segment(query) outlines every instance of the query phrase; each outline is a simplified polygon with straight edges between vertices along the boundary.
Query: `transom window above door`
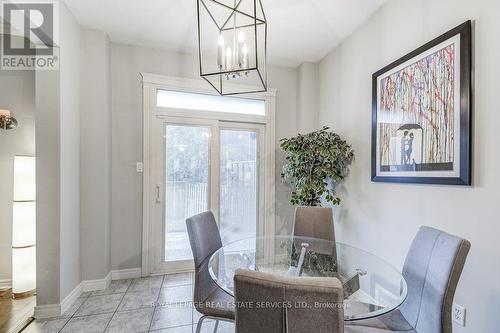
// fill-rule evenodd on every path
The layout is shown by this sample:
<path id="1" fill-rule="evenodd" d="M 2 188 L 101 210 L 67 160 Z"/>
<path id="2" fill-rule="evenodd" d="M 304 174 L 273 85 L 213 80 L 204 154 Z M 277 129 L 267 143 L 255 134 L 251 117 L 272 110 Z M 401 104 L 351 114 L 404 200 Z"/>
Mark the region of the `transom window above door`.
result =
<path id="1" fill-rule="evenodd" d="M 229 97 L 192 93 L 159 89 L 157 89 L 156 103 L 158 107 L 166 107 L 170 108 L 218 112 L 244 114 L 249 115 L 264 116 L 266 112 L 265 100 L 256 99 Z"/>

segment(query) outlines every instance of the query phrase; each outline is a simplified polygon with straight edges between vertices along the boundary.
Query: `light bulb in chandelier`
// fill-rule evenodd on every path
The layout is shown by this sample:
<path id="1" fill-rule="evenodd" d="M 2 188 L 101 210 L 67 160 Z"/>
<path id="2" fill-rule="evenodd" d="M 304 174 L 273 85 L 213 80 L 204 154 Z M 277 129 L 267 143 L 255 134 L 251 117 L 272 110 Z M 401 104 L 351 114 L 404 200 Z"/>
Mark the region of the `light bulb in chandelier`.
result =
<path id="1" fill-rule="evenodd" d="M 241 63 L 243 68 L 248 69 L 249 58 L 248 49 L 247 45 L 245 43 L 242 47 L 242 59 Z"/>
<path id="2" fill-rule="evenodd" d="M 226 55 L 225 53 L 226 59 L 226 70 L 228 70 L 228 71 L 232 69 L 232 51 L 230 47 L 229 46 L 226 50 Z"/>
<path id="3" fill-rule="evenodd" d="M 230 73 L 226 73 L 226 79 L 229 80 L 237 79 L 240 77 L 240 73 L 236 71 L 232 72 L 231 71 L 238 68 L 236 67 L 234 63 L 233 52 L 232 50 L 229 46 L 226 50 L 225 54 L 226 58 L 226 71 Z"/>
<path id="4" fill-rule="evenodd" d="M 222 35 L 220 35 L 218 39 L 217 58 L 217 64 L 219 69 L 222 70 L 225 66 L 224 47 L 224 39 Z"/>
<path id="5" fill-rule="evenodd" d="M 237 49 L 238 47 L 238 58 L 237 60 L 239 69 L 240 68 L 246 68 L 246 66 L 244 66 L 244 59 L 243 48 L 246 44 L 245 43 L 245 36 L 243 32 L 241 31 L 240 31 L 237 38 L 238 42 Z M 248 54 L 248 49 L 247 52 Z"/>

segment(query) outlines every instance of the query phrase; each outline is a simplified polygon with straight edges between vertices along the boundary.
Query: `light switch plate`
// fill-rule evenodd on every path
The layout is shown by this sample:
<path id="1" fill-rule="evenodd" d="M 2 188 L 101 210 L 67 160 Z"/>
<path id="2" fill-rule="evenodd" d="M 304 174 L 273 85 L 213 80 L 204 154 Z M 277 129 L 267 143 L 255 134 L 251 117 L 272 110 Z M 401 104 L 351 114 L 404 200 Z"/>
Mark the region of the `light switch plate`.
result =
<path id="1" fill-rule="evenodd" d="M 466 311 L 465 307 L 462 306 L 455 303 L 453 303 L 452 316 L 453 321 L 460 325 L 464 327 L 465 325 L 466 313 Z"/>
<path id="2" fill-rule="evenodd" d="M 136 170 L 138 173 L 142 173 L 143 171 L 143 162 L 137 162 L 136 165 Z"/>

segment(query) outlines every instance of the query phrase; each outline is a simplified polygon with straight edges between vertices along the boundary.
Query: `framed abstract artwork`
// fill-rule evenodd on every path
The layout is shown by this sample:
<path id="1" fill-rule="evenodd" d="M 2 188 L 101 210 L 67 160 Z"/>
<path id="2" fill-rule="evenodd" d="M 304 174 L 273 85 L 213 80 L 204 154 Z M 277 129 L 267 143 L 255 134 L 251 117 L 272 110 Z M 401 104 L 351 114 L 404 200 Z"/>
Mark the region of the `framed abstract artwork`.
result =
<path id="1" fill-rule="evenodd" d="M 471 20 L 460 25 L 373 74 L 372 101 L 372 157 L 371 161 L 372 181 L 384 182 L 465 185 L 471 185 L 471 131 L 472 85 L 471 81 L 472 63 Z"/>

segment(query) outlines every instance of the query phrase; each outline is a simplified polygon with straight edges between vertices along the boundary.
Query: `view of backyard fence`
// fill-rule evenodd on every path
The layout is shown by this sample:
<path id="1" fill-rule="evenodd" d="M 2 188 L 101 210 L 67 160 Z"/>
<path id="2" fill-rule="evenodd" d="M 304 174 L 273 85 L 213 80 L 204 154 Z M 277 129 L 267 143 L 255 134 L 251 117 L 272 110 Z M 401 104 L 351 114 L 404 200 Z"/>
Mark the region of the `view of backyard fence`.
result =
<path id="1" fill-rule="evenodd" d="M 192 258 L 185 222 L 186 218 L 200 213 L 209 209 L 208 160 L 207 146 L 201 136 L 199 144 L 185 143 L 194 138 L 186 136 L 199 134 L 201 128 L 191 128 L 176 126 L 168 126 L 167 135 L 167 162 L 165 194 L 165 224 L 165 257 L 167 261 L 185 260 Z M 256 133 L 251 131 L 229 130 L 221 130 L 220 137 L 220 143 L 219 224 L 223 244 L 243 238 L 254 237 L 256 233 L 257 190 Z M 179 155 L 183 155 L 182 164 L 169 164 L 168 157 L 169 152 L 179 160 Z M 169 142 L 175 143 L 170 146 Z"/>

